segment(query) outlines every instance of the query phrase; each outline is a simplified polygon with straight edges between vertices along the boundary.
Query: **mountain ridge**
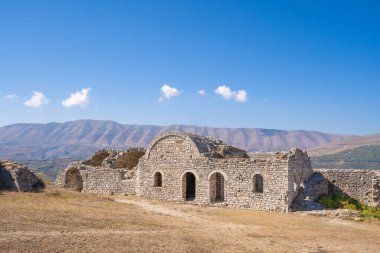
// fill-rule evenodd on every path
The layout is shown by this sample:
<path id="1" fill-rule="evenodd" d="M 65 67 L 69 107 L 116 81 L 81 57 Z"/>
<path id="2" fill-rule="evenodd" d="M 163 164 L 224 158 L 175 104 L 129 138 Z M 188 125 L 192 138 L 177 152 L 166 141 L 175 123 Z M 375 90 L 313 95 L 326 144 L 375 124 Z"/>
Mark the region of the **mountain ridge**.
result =
<path id="1" fill-rule="evenodd" d="M 287 150 L 293 147 L 307 149 L 354 137 L 354 135 L 336 134 L 325 133 L 316 131 L 296 130 L 285 130 L 254 128 L 223 128 L 202 126 L 180 125 L 157 126 L 153 125 L 121 124 L 115 121 L 85 120 L 78 120 L 61 123 L 53 122 L 44 124 L 32 123 L 19 123 L 0 127 L 0 159 L 44 159 L 52 157 L 68 157 L 76 159 L 83 159 L 92 152 L 101 148 L 114 148 L 145 147 L 152 141 L 155 136 L 163 132 L 172 131 L 188 132 L 213 137 L 221 140 L 228 144 L 242 148 L 250 152 L 255 151 L 274 151 Z"/>

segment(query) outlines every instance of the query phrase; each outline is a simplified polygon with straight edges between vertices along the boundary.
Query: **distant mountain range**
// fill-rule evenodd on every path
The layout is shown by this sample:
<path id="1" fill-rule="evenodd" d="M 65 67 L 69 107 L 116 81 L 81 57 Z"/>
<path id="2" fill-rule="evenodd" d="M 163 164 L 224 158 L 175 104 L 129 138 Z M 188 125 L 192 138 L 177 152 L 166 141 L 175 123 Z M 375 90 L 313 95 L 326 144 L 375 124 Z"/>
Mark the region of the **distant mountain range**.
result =
<path id="1" fill-rule="evenodd" d="M 217 128 L 181 125 L 162 126 L 140 125 L 126 125 L 111 121 L 85 120 L 79 120 L 63 123 L 33 124 L 16 124 L 0 127 L 0 159 L 28 160 L 33 159 L 54 159 L 58 158 L 83 159 L 96 150 L 103 148 L 112 148 L 123 149 L 131 147 L 146 147 L 156 135 L 166 131 L 174 131 L 189 132 L 217 138 L 228 144 L 242 148 L 248 151 L 273 151 L 288 150 L 293 147 L 308 149 L 353 138 L 353 135 L 344 135 L 298 130 L 293 131 L 249 128 Z"/>

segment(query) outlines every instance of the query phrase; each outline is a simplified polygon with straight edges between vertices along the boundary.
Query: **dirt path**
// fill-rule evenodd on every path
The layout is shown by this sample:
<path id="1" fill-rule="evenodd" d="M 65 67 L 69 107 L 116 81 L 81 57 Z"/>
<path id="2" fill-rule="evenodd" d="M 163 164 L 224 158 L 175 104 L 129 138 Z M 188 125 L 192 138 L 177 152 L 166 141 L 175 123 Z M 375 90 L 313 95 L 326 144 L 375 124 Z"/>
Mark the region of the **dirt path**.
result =
<path id="1" fill-rule="evenodd" d="M 187 220 L 193 220 L 198 219 L 199 221 L 199 218 L 192 215 L 187 214 L 187 213 L 170 208 L 165 207 L 152 204 L 145 201 L 139 200 L 140 201 L 135 200 L 119 199 L 115 199 L 116 202 L 121 203 L 129 204 L 138 206 L 148 211 L 149 211 L 166 215 L 170 215 L 170 216 L 183 218 Z"/>
<path id="2" fill-rule="evenodd" d="M 263 226 L 253 226 L 255 225 L 248 226 L 240 224 L 236 224 L 224 221 L 217 221 L 204 218 L 200 217 L 195 214 L 189 214 L 179 210 L 173 208 L 167 207 L 162 206 L 158 204 L 153 204 L 143 200 L 135 200 L 119 199 L 115 199 L 115 202 L 129 204 L 137 206 L 142 208 L 148 211 L 160 214 L 168 215 L 174 217 L 182 218 L 187 221 L 200 222 L 198 223 L 206 224 L 210 227 L 215 227 L 227 229 L 238 228 L 243 229 L 248 228 L 252 229 L 253 228 L 260 228 Z"/>
<path id="3" fill-rule="evenodd" d="M 173 209 L 175 208 L 166 207 L 156 204 L 150 203 L 144 200 L 115 199 L 115 202 L 133 205 L 140 207 L 148 211 L 160 214 L 167 215 L 174 217 L 182 218 L 188 221 L 200 222 L 206 224 L 210 227 L 221 227 L 229 229 L 234 228 L 238 228 L 243 229 L 247 228 L 251 229 L 255 228 L 257 229 L 265 227 L 261 225 L 251 225 L 249 226 L 241 224 L 237 224 L 224 221 L 217 221 L 199 217 L 195 214 L 189 214 L 179 210 Z M 322 218 L 320 222 L 326 224 L 334 226 L 342 226 L 355 228 L 360 230 L 364 227 L 359 223 L 355 223 L 349 220 L 345 220 L 338 218 L 333 218 Z M 308 216 L 307 211 L 302 213 L 293 213 L 293 215 Z M 364 229 L 368 229 L 366 226 Z M 300 227 L 305 227 L 304 225 Z"/>

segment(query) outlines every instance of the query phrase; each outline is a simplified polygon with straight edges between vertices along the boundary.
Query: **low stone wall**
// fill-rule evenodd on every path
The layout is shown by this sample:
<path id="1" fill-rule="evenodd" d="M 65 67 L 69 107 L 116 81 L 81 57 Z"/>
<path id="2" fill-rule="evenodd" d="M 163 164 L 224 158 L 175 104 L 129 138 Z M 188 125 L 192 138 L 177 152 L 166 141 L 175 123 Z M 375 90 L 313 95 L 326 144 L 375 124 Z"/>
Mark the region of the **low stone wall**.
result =
<path id="1" fill-rule="evenodd" d="M 11 161 L 0 161 L 0 190 L 22 191 L 25 192 L 30 191 L 34 191 L 42 188 L 40 181 L 37 176 L 26 167 L 19 163 Z"/>
<path id="2" fill-rule="evenodd" d="M 314 171 L 321 174 L 329 182 L 329 186 L 327 190 L 327 194 L 330 194 L 334 192 L 342 192 L 355 199 L 359 201 L 368 205 L 380 207 L 380 171 L 370 170 L 358 170 L 336 169 L 315 169 Z"/>
<path id="3" fill-rule="evenodd" d="M 135 178 L 129 179 L 127 178 L 128 170 L 122 169 L 111 169 L 99 167 L 80 167 L 80 172 L 83 179 L 83 187 L 82 192 L 87 193 L 105 194 L 112 195 L 135 195 Z"/>
<path id="4" fill-rule="evenodd" d="M 135 186 L 136 188 L 136 168 L 130 170 L 126 169 L 113 169 L 108 167 L 98 166 L 92 166 L 86 165 L 80 162 L 73 162 L 63 171 L 59 172 L 55 182 L 56 185 L 85 193 L 115 195 L 135 195 L 136 193 Z M 79 174 L 75 177 L 69 177 L 70 171 L 77 170 Z"/>

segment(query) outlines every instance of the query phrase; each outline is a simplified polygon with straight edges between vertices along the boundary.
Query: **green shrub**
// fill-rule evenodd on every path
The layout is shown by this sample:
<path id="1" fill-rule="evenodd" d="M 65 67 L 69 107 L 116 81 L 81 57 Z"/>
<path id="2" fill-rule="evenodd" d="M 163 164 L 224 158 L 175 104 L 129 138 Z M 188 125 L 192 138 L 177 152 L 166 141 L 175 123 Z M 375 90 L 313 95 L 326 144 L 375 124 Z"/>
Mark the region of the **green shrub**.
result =
<path id="1" fill-rule="evenodd" d="M 360 216 L 363 217 L 372 217 L 380 220 L 380 212 L 377 208 L 366 205 L 363 205 L 363 209 L 361 210 L 360 211 Z"/>
<path id="2" fill-rule="evenodd" d="M 357 206 L 356 206 L 353 204 L 346 204 L 342 207 L 345 209 L 353 210 L 357 210 Z"/>
<path id="3" fill-rule="evenodd" d="M 362 204 L 358 201 L 345 195 L 338 193 L 336 194 L 335 194 L 331 197 L 324 196 L 320 198 L 320 202 L 324 207 L 329 208 L 341 208 L 353 210 L 358 210 L 359 212 L 359 216 L 362 217 L 372 217 L 380 220 L 380 211 L 375 207 L 370 206 Z"/>
<path id="4" fill-rule="evenodd" d="M 338 206 L 336 202 L 332 199 L 328 197 L 324 196 L 320 198 L 320 202 L 324 207 L 329 208 L 338 208 Z"/>

